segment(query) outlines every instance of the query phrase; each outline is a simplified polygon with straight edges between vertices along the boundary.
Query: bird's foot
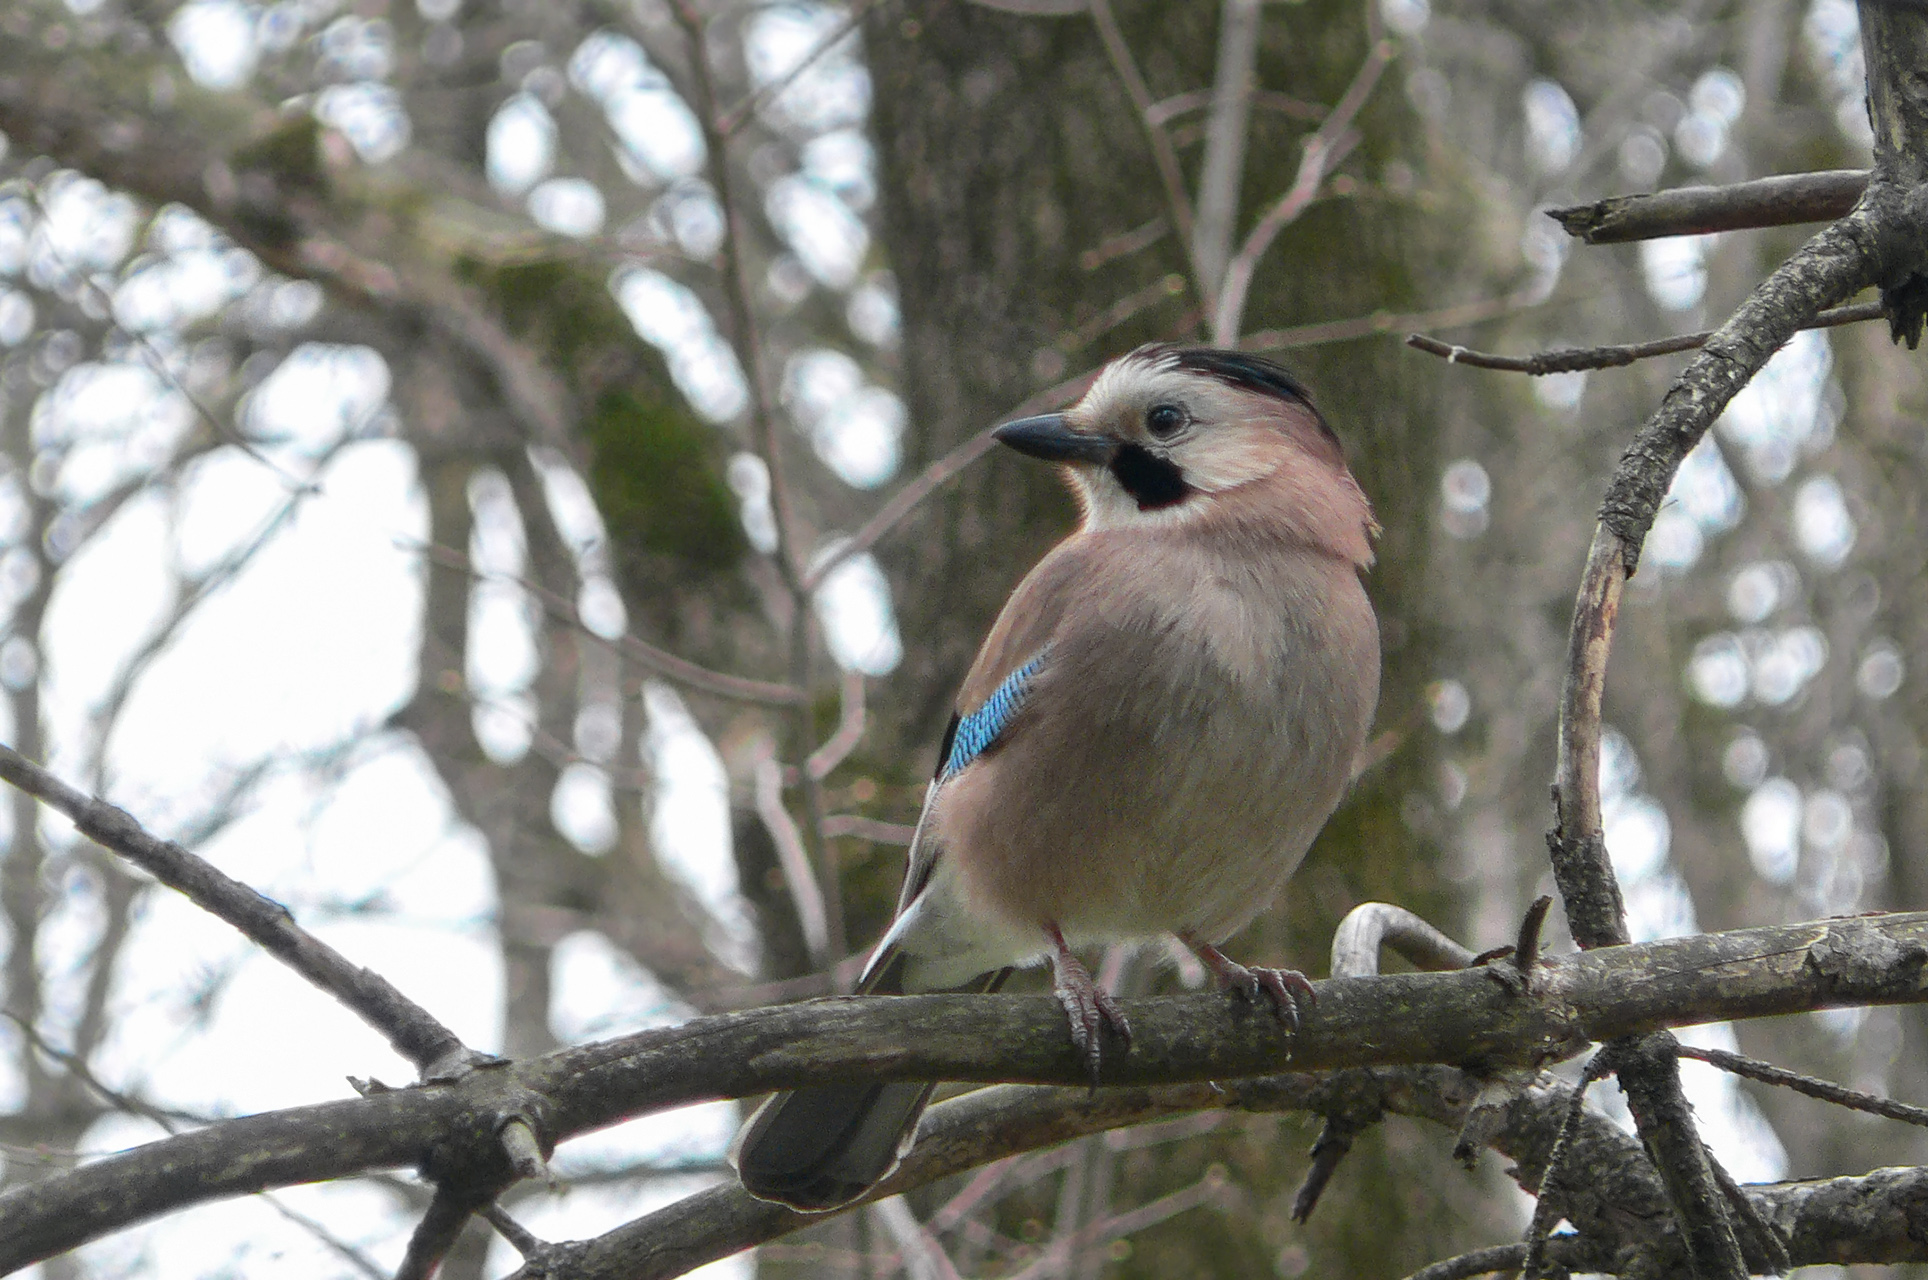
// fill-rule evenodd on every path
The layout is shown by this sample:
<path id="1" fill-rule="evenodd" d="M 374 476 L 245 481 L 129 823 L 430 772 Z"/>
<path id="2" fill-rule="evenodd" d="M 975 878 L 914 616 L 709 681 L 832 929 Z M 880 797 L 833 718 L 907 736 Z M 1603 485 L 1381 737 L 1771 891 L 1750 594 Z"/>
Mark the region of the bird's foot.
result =
<path id="1" fill-rule="evenodd" d="M 1249 1001 L 1257 1002 L 1262 993 L 1269 1001 L 1275 1015 L 1288 1029 L 1296 1031 L 1301 1023 L 1301 1009 L 1317 1005 L 1317 994 L 1309 979 L 1297 970 L 1263 967 L 1247 967 L 1227 957 L 1214 946 L 1186 937 L 1185 941 L 1222 984 Z"/>
<path id="2" fill-rule="evenodd" d="M 1099 1085 L 1103 1029 L 1109 1026 L 1126 1050 L 1130 1048 L 1131 1034 L 1127 1019 L 1112 997 L 1099 987 L 1086 967 L 1070 950 L 1057 926 L 1049 924 L 1047 931 L 1054 945 L 1053 966 L 1054 992 L 1066 1013 L 1073 1042 L 1086 1063 L 1094 1091 Z"/>

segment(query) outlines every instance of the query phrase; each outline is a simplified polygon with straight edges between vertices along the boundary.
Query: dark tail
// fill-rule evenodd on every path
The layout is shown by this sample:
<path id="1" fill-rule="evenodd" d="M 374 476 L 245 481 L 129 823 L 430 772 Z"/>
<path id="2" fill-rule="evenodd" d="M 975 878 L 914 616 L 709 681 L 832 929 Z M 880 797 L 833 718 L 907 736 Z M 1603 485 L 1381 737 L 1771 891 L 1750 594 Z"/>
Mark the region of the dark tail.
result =
<path id="1" fill-rule="evenodd" d="M 919 1120 L 934 1091 L 932 1082 L 832 1084 L 775 1095 L 753 1114 L 735 1144 L 734 1160 L 744 1188 L 757 1198 L 781 1203 L 805 1212 L 824 1212 L 856 1201 L 892 1171 L 909 1146 Z M 903 995 L 902 960 L 881 965 L 863 994 Z M 996 992 L 1012 970 L 991 971 L 956 991 Z"/>

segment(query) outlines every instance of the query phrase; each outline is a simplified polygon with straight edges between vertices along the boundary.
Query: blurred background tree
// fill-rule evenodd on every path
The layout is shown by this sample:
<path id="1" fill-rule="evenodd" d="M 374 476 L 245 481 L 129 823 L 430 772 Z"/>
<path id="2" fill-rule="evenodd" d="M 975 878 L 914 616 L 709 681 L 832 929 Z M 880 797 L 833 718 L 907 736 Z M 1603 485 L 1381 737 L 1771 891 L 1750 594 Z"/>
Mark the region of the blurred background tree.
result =
<path id="1" fill-rule="evenodd" d="M 482 1046 L 517 1055 L 701 1012 L 832 990 L 882 924 L 953 689 L 1010 586 L 1074 518 L 1065 494 L 1033 468 L 986 453 L 985 428 L 1022 406 L 1061 403 L 1105 360 L 1147 340 L 1212 341 L 1274 354 L 1308 377 L 1387 528 L 1371 585 L 1387 644 L 1375 760 L 1275 911 L 1235 951 L 1316 971 L 1336 920 L 1363 899 L 1399 901 L 1481 947 L 1503 941 L 1549 877 L 1541 840 L 1567 617 L 1594 494 L 1678 362 L 1536 380 L 1442 366 L 1397 345 L 1410 327 L 1501 350 L 1621 341 L 1705 327 L 1797 241 L 1792 231 L 1661 241 L 1574 254 L 1542 209 L 1618 192 L 1868 162 L 1858 37 L 1850 0 L 1747 0 L 1686 10 L 1390 0 L 1166 5 L 1073 0 L 539 4 L 522 0 L 11 0 L 0 12 L 0 584 L 7 739 L 272 895 Z M 1639 938 L 1923 902 L 1928 828 L 1920 768 L 1922 377 L 1880 332 L 1844 328 L 1791 343 L 1684 468 L 1633 585 L 1608 710 L 1608 838 Z M 0 1139 L 9 1183 L 201 1118 L 340 1095 L 341 1077 L 407 1070 L 339 1010 L 16 795 L 4 826 Z M 961 1275 L 1398 1275 L 1452 1251 L 1517 1236 L 1524 1210 L 1495 1159 L 1462 1173 L 1439 1132 L 1394 1120 L 1366 1131 L 1309 1225 L 1288 1217 L 1316 1128 L 1293 1119 L 1209 1117 L 1093 1139 L 824 1226 L 720 1269 L 873 1277 L 931 1266 L 906 1224 L 927 1219 Z M 45 1265 L 49 1276 L 391 1272 L 425 1193 L 408 1179 L 372 1179 L 195 1210 Z M 559 1153 L 566 1194 L 524 1189 L 515 1211 L 544 1236 L 588 1235 L 721 1176 L 732 1106 L 627 1124 Z M 1744 1181 L 1923 1161 L 1920 1138 L 1748 1090 L 1688 1063 L 1689 1092 L 1716 1151 Z M 1849 1011 L 1746 1028 L 1749 1051 L 1886 1094 L 1928 1099 L 1921 1011 Z M 1200 980 L 1174 957 L 1113 955 L 1108 975 L 1134 992 Z M 477 1226 L 443 1274 L 505 1272 L 513 1255 Z"/>

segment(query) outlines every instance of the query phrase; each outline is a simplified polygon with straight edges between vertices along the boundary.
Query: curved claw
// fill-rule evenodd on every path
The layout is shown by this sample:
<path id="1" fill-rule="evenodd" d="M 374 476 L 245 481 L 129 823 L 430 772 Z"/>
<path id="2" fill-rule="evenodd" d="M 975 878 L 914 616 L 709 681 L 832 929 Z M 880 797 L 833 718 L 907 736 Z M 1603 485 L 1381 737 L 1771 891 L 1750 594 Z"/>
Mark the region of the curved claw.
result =
<path id="1" fill-rule="evenodd" d="M 1069 949 L 1057 927 L 1053 924 L 1046 929 L 1056 948 L 1053 960 L 1054 992 L 1067 1015 L 1072 1041 L 1085 1061 L 1094 1092 L 1099 1085 L 1103 1031 L 1108 1025 L 1128 1052 L 1132 1035 L 1127 1019 L 1112 997 L 1098 986 L 1087 969 Z"/>
<path id="2" fill-rule="evenodd" d="M 1301 1010 L 1317 1005 L 1316 991 L 1308 978 L 1298 970 L 1263 967 L 1247 967 L 1225 956 L 1215 947 L 1187 937 L 1185 941 L 1226 987 L 1249 1001 L 1257 1002 L 1262 994 L 1270 1001 L 1274 1014 L 1288 1030 L 1296 1031 L 1301 1023 Z"/>

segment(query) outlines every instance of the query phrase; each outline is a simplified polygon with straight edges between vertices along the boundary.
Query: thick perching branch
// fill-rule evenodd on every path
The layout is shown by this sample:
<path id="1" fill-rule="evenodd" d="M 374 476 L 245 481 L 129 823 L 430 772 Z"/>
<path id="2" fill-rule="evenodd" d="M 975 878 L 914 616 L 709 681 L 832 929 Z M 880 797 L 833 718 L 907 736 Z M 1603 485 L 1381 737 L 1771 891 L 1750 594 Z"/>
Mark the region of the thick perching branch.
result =
<path id="1" fill-rule="evenodd" d="M 831 1000 L 717 1016 L 477 1071 L 455 1080 L 228 1121 L 102 1160 L 0 1196 L 0 1273 L 61 1252 L 131 1223 L 208 1200 L 405 1165 L 466 1170 L 470 1180 L 508 1182 L 515 1175 L 497 1134 L 512 1117 L 527 1122 L 545 1147 L 619 1120 L 697 1102 L 852 1077 L 1083 1084 L 1086 1066 L 1063 1032 L 1061 1009 L 1049 997 L 938 996 Z M 1287 1062 L 1297 1071 L 1425 1063 L 1537 1066 L 1581 1051 L 1591 1041 L 1675 1026 L 1838 1006 L 1928 1002 L 1928 912 L 1778 926 L 1612 948 L 1547 960 L 1524 992 L 1482 970 L 1328 980 L 1299 1034 L 1289 1037 L 1263 1012 L 1210 993 L 1130 1002 L 1134 1047 L 1106 1063 L 1107 1088 L 1092 1107 L 1124 1106 L 1134 1090 L 1265 1076 Z M 973 1165 L 1003 1152 L 981 1144 L 954 1157 Z"/>

